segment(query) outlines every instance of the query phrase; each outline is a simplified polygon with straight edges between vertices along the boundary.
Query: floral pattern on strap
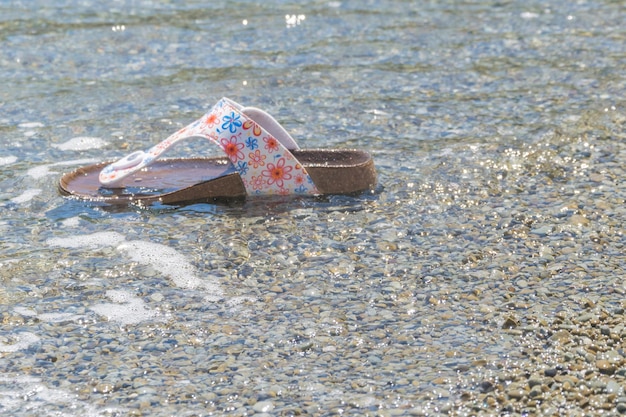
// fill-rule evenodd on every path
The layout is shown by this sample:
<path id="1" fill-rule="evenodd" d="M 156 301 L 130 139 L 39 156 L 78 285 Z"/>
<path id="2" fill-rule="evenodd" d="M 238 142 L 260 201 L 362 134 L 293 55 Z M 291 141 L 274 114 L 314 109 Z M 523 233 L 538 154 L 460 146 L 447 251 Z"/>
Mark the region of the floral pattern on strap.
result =
<path id="1" fill-rule="evenodd" d="M 104 168 L 100 175 L 101 182 L 105 185 L 114 183 L 150 164 L 177 142 L 192 137 L 204 137 L 219 146 L 228 157 L 239 174 L 248 194 L 320 194 L 306 170 L 287 148 L 258 124 L 241 112 L 237 104 L 225 98 L 217 103 L 211 111 L 195 122 L 183 128 L 141 155 L 142 160 L 129 167 L 122 167 L 122 162 L 129 157 L 123 159 Z"/>
<path id="2" fill-rule="evenodd" d="M 290 151 L 258 124 L 236 108 L 227 100 L 222 100 L 212 112 L 219 116 L 218 128 L 213 131 L 219 137 L 219 144 L 232 161 L 240 175 L 248 193 L 253 194 L 320 194 L 306 170 Z"/>

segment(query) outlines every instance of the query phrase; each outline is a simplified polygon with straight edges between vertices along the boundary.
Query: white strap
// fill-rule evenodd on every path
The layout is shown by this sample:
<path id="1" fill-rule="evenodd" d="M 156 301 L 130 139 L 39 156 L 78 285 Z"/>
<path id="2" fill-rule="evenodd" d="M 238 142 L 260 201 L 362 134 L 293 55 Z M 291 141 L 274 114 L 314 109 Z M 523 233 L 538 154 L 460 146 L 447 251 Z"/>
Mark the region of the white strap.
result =
<path id="1" fill-rule="evenodd" d="M 248 194 L 320 194 L 303 166 L 288 149 L 298 149 L 296 142 L 273 117 L 261 110 L 251 107 L 245 108 L 231 100 L 224 98 L 216 104 L 212 110 L 196 121 L 180 130 L 147 151 L 136 151 L 118 161 L 107 166 L 100 172 L 99 178 L 102 185 L 108 187 L 114 187 L 131 174 L 147 167 L 178 142 L 193 137 L 204 137 L 220 147 L 226 154 L 241 177 Z"/>

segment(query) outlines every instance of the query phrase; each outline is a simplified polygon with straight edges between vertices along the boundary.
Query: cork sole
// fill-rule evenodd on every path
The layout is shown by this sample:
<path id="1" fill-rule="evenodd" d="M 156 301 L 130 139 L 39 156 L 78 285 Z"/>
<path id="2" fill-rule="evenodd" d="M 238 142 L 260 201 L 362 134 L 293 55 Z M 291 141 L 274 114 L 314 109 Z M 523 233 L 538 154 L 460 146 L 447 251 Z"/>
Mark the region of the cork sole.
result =
<path id="1" fill-rule="evenodd" d="M 62 176 L 59 182 L 59 190 L 63 195 L 110 204 L 122 204 L 138 203 L 149 205 L 154 203 L 171 204 L 183 204 L 193 202 L 224 200 L 246 197 L 244 184 L 227 157 L 215 158 L 163 159 L 125 179 L 123 183 L 115 188 L 102 187 L 98 179 L 99 173 L 109 162 L 79 168 Z M 371 189 L 376 186 L 376 170 L 371 156 L 366 152 L 355 150 L 292 150 L 293 154 L 304 166 L 321 194 L 349 194 Z"/>

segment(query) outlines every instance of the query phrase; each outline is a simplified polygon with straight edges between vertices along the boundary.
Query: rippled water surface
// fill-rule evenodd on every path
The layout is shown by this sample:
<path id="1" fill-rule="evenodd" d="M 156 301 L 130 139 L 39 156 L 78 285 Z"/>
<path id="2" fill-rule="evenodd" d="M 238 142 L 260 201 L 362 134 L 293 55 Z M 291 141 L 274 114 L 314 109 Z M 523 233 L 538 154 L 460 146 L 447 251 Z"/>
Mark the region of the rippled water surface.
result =
<path id="1" fill-rule="evenodd" d="M 47 1 L 0 1 L 0 314 L 0 411 L 3 415 L 78 416 L 141 415 L 382 415 L 626 412 L 624 342 L 626 167 L 626 38 L 624 1 L 303 1 L 299 2 Z M 379 189 L 359 196 L 247 201 L 239 204 L 114 210 L 62 198 L 56 190 L 59 175 L 78 166 L 147 148 L 200 116 L 223 96 L 269 111 L 307 148 L 359 148 L 372 152 L 379 174 Z M 211 153 L 194 144 L 179 152 Z M 568 390 L 560 376 L 577 378 Z M 595 344 L 596 333 L 609 341 Z"/>

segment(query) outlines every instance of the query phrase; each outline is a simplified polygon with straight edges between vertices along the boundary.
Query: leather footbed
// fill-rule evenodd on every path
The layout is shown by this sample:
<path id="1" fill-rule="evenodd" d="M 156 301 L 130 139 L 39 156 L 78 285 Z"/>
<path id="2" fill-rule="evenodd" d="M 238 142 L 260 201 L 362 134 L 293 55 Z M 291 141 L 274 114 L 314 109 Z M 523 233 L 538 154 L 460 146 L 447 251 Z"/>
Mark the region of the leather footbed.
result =
<path id="1" fill-rule="evenodd" d="M 108 188 L 101 185 L 98 178 L 99 173 L 109 162 L 101 163 L 77 169 L 65 175 L 60 179 L 59 188 L 62 194 L 112 204 L 127 204 L 132 202 L 174 204 L 246 197 L 246 192 L 242 181 L 227 157 L 211 158 L 163 159 L 155 162 L 148 167 L 131 175 L 115 188 Z M 376 173 L 373 161 L 369 153 L 357 150 L 291 150 L 292 154 L 306 169 L 321 194 L 349 194 L 373 188 L 376 184 Z"/>

